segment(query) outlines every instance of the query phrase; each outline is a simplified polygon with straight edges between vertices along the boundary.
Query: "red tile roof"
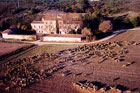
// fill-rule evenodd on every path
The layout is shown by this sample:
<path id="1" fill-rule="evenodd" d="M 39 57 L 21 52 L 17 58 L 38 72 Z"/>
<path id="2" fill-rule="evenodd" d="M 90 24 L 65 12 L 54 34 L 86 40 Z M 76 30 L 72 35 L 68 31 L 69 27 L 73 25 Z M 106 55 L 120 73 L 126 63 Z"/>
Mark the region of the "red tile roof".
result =
<path id="1" fill-rule="evenodd" d="M 44 15 L 42 18 L 45 20 L 56 20 L 56 16 L 55 16 L 51 14 L 52 15 Z"/>
<path id="2" fill-rule="evenodd" d="M 44 24 L 43 21 L 33 21 L 32 24 Z"/>
<path id="3" fill-rule="evenodd" d="M 8 33 L 12 31 L 9 29 L 5 30 L 1 33 Z"/>

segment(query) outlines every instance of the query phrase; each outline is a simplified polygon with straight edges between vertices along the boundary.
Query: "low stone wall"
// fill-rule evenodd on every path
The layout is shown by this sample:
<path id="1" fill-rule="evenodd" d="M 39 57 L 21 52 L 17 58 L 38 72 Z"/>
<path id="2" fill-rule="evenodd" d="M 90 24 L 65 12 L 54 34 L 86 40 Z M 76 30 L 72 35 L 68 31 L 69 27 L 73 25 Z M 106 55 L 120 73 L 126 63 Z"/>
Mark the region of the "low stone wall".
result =
<path id="1" fill-rule="evenodd" d="M 85 38 L 83 37 L 69 37 L 71 36 L 66 37 L 62 36 L 63 37 L 59 36 L 43 36 L 41 40 L 44 41 L 58 41 L 71 42 L 80 42 Z"/>
<path id="2" fill-rule="evenodd" d="M 2 37 L 5 39 L 14 39 L 27 40 L 36 40 L 36 35 L 20 35 L 14 34 L 2 33 Z"/>
<path id="3" fill-rule="evenodd" d="M 69 38 L 63 37 L 44 37 L 43 36 L 42 41 L 61 41 L 74 42 L 81 42 L 81 38 L 73 38 L 67 37 Z"/>

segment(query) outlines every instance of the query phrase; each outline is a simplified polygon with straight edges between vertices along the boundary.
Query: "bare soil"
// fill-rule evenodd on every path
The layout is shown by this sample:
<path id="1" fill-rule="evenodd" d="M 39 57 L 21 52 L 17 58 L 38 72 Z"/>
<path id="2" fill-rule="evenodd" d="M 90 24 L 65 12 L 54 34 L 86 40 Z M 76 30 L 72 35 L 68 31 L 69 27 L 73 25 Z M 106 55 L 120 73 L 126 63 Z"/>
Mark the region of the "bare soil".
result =
<path id="1" fill-rule="evenodd" d="M 16 50 L 23 47 L 27 46 L 27 44 L 22 44 L 8 43 L 0 43 L 0 56 L 7 54 Z"/>
<path id="2" fill-rule="evenodd" d="M 97 57 L 89 58 L 88 58 L 82 62 L 78 61 L 74 62 L 69 61 L 65 61 L 64 63 L 59 63 L 60 66 L 63 65 L 66 67 L 64 69 L 59 71 L 56 73 L 51 77 L 36 84 L 32 86 L 27 89 L 23 90 L 23 93 L 28 93 L 29 91 L 33 93 L 41 92 L 46 93 L 78 93 L 82 92 L 83 93 L 87 93 L 87 91 L 77 90 L 77 88 L 73 86 L 73 83 L 75 83 L 81 80 L 96 81 L 100 82 L 107 85 L 108 86 L 114 86 L 119 84 L 124 86 L 128 88 L 128 90 L 136 90 L 133 92 L 140 92 L 140 71 L 139 66 L 140 68 L 140 61 L 139 63 L 140 57 L 139 59 L 140 53 L 140 46 L 130 46 L 126 48 L 130 51 L 129 52 L 126 56 L 125 54 L 125 61 L 119 62 L 115 62 L 114 60 L 110 59 L 107 60 L 102 63 L 98 63 L 98 61 L 101 59 Z M 75 52 L 72 54 L 66 56 L 68 57 L 73 56 L 75 57 L 79 55 L 76 54 L 75 56 Z M 130 62 L 134 62 L 134 64 L 128 65 L 128 66 L 126 65 Z M 80 55 L 83 59 L 84 57 L 84 55 Z M 78 60 L 73 58 L 72 58 L 74 60 Z M 62 58 L 66 55 L 63 55 Z M 117 50 L 119 50 L 118 48 Z M 58 61 L 60 62 L 60 60 Z"/>
<path id="3" fill-rule="evenodd" d="M 86 80 L 91 82 L 93 81 L 100 82 L 106 85 L 107 86 L 115 86 L 120 85 L 126 88 L 125 90 L 129 90 L 133 92 L 140 92 L 140 45 L 139 36 L 140 34 L 135 34 L 140 32 L 139 31 L 135 32 L 129 32 L 129 31 L 119 35 L 112 39 L 102 43 L 78 46 L 75 48 L 68 49 L 64 49 L 61 51 L 54 53 L 46 53 L 34 56 L 27 57 L 23 59 L 21 59 L 17 61 L 11 61 L 0 66 L 0 77 L 5 76 L 4 78 L 1 78 L 0 83 L 0 89 L 1 91 L 29 93 L 39 93 L 37 92 L 46 93 L 87 93 L 88 91 L 89 90 L 83 88 L 83 89 L 78 88 L 72 85 L 77 82 Z M 22 79 L 29 81 L 23 83 Z M 27 76 L 26 77 L 23 75 L 27 74 Z M 41 73 L 45 73 L 45 77 L 43 74 Z M 22 84 L 26 84 L 23 87 Z M 9 83 L 2 82 L 5 81 Z M 13 70 L 14 76 L 12 73 Z"/>

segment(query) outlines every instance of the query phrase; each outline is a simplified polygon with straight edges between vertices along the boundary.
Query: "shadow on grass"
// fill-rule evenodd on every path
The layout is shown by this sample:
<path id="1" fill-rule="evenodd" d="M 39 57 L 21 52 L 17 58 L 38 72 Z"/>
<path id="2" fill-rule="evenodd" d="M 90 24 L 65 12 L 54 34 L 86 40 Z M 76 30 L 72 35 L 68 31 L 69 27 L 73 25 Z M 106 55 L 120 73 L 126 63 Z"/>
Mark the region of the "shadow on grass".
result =
<path id="1" fill-rule="evenodd" d="M 96 38 L 97 40 L 102 39 L 109 36 L 113 34 L 113 32 L 110 32 L 104 33 L 101 32 L 96 34 Z"/>

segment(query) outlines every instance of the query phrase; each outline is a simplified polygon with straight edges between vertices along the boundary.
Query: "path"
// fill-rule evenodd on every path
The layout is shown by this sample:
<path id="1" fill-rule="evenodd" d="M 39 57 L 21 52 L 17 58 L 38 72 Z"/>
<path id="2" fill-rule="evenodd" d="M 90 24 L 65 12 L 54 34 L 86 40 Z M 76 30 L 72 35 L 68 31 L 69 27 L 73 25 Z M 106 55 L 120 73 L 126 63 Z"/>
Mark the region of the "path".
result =
<path id="1" fill-rule="evenodd" d="M 21 41 L 27 43 L 32 43 L 37 45 L 40 46 L 48 44 L 57 44 L 61 45 L 59 44 L 65 45 L 69 45 L 74 44 L 79 45 L 90 44 L 102 42 L 108 40 L 112 38 L 118 34 L 123 32 L 128 31 L 139 29 L 140 29 L 140 28 L 136 28 L 132 29 L 126 29 L 120 30 L 113 32 L 113 35 L 106 37 L 97 41 L 90 42 L 84 43 L 67 43 L 53 42 L 41 42 L 40 40 L 36 41 Z"/>

